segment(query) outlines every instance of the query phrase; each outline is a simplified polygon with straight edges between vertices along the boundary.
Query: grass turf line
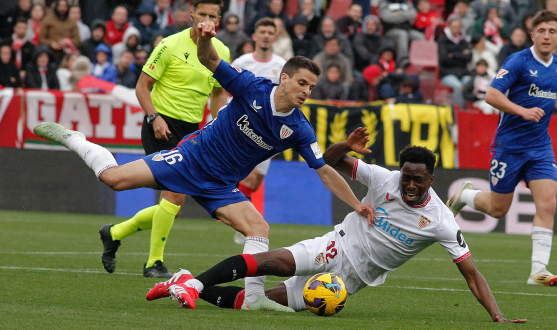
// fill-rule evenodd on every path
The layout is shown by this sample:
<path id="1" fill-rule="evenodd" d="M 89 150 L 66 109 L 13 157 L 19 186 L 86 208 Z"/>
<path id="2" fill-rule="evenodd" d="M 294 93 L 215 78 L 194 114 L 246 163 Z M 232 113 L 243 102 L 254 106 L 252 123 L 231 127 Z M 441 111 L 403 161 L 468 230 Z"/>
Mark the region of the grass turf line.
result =
<path id="1" fill-rule="evenodd" d="M 119 222 L 124 219 L 108 216 L 0 211 L 0 281 L 3 285 L 0 301 L 0 329 L 20 329 L 32 327 L 40 329 L 136 329 L 176 327 L 192 329 L 384 329 L 488 329 L 503 326 L 525 328 L 554 329 L 556 320 L 554 310 L 557 288 L 525 286 L 530 266 L 531 240 L 529 236 L 494 234 L 464 234 L 478 268 L 487 279 L 505 316 L 527 318 L 529 322 L 523 325 L 499 325 L 491 322 L 489 316 L 468 290 L 465 282 L 445 250 L 437 243 L 388 276 L 385 285 L 363 290 L 348 299 L 346 308 L 335 317 L 321 318 L 307 312 L 292 314 L 268 312 L 251 312 L 220 309 L 202 301 L 197 302 L 198 310 L 179 309 L 177 302 L 165 299 L 149 302 L 143 297 L 156 280 L 141 277 L 142 267 L 147 258 L 150 232 L 140 232 L 125 239 L 119 251 L 116 274 L 105 273 L 100 262 L 102 247 L 97 231 L 102 224 Z M 216 221 L 177 219 L 167 243 L 165 262 L 172 272 L 182 267 L 198 274 L 228 256 L 242 252 L 242 247 L 233 243 L 233 229 Z M 319 236 L 329 231 L 331 227 L 291 225 L 271 225 L 271 249 L 290 245 L 301 240 Z M 268 276 L 267 288 L 276 285 L 282 279 Z M 554 261 L 549 270 L 557 271 Z M 243 281 L 236 281 L 235 285 L 243 286 Z M 552 261 L 557 253 L 554 248 Z"/>

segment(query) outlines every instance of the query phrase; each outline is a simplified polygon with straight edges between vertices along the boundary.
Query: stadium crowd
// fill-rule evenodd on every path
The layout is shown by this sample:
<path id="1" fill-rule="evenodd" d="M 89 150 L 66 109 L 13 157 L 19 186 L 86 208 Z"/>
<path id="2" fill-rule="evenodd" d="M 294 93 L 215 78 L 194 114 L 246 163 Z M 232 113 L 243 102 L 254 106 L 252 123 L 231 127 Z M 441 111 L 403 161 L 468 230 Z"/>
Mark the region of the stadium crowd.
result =
<path id="1" fill-rule="evenodd" d="M 262 0 L 225 0 L 218 37 L 231 51 L 231 61 L 254 50 L 252 35 L 256 21 L 265 17 L 274 18 L 277 29 L 272 50 L 286 60 L 295 55 L 303 55 L 316 61 L 323 72 L 312 95 L 313 99 L 368 101 L 379 100 L 417 103 L 426 102 L 420 90 L 420 78 L 410 66 L 409 47 L 413 40 L 436 42 L 438 49 L 437 82 L 452 89 L 452 104 L 463 108 L 472 105 L 488 113 L 496 111 L 484 101 L 485 93 L 497 71 L 510 54 L 532 46 L 530 34 L 532 18 L 539 9 L 557 10 L 557 0 L 401 0 L 354 0 L 347 6 L 345 0 Z M 6 8 L 0 9 L 0 85 L 8 87 L 72 90 L 81 77 L 90 74 L 101 79 L 133 88 L 152 49 L 165 37 L 191 27 L 190 6 L 187 0 L 106 0 L 102 1 L 68 0 L 11 0 Z M 341 1 L 346 9 L 345 16 L 333 11 Z M 298 6 L 298 13 L 285 9 L 286 4 Z M 82 12 L 88 14 L 82 21 Z"/>

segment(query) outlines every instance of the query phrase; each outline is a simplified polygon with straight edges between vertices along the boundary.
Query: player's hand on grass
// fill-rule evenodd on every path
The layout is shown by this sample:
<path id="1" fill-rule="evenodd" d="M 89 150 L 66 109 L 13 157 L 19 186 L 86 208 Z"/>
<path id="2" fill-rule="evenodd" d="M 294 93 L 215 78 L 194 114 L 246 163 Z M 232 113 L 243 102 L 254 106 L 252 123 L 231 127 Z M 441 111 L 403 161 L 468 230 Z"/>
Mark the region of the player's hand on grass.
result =
<path id="1" fill-rule="evenodd" d="M 367 128 L 358 127 L 351 133 L 347 139 L 347 146 L 352 150 L 358 153 L 363 154 L 368 154 L 372 152 L 371 150 L 364 148 L 369 140 L 368 135 Z"/>
<path id="2" fill-rule="evenodd" d="M 535 108 L 525 108 L 521 115 L 525 120 L 537 122 L 545 115 L 545 111 L 544 110 L 537 107 L 533 107 Z"/>
<path id="3" fill-rule="evenodd" d="M 198 27 L 198 35 L 201 37 L 206 37 L 211 38 L 216 36 L 215 24 L 212 20 L 207 19 L 206 20 L 198 24 L 197 29 Z"/>
<path id="4" fill-rule="evenodd" d="M 354 208 L 358 214 L 368 219 L 368 224 L 373 227 L 374 215 L 374 210 L 371 206 L 360 203 L 359 202 Z"/>
<path id="5" fill-rule="evenodd" d="M 160 139 L 169 140 L 167 136 L 167 134 L 171 134 L 171 132 L 168 128 L 168 126 L 164 120 L 164 119 L 159 116 L 158 116 L 154 119 L 153 123 L 153 127 L 156 139 Z"/>
<path id="6" fill-rule="evenodd" d="M 495 318 L 494 322 L 503 323 L 525 323 L 528 321 L 525 319 L 514 319 L 510 320 L 503 317 L 497 316 L 496 315 L 496 320 Z"/>

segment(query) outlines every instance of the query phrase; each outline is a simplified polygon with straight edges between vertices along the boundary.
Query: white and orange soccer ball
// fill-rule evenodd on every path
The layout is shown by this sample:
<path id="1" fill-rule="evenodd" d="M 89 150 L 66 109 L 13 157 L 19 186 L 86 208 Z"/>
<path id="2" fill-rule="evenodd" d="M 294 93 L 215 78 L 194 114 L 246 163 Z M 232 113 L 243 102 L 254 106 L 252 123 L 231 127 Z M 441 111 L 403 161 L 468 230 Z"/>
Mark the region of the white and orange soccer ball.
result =
<path id="1" fill-rule="evenodd" d="M 320 274 L 313 275 L 307 282 L 304 288 L 303 295 L 304 301 L 308 309 L 315 314 L 321 316 L 331 316 L 336 314 L 344 308 L 348 295 L 343 281 L 339 276 L 328 273 L 318 273 Z"/>

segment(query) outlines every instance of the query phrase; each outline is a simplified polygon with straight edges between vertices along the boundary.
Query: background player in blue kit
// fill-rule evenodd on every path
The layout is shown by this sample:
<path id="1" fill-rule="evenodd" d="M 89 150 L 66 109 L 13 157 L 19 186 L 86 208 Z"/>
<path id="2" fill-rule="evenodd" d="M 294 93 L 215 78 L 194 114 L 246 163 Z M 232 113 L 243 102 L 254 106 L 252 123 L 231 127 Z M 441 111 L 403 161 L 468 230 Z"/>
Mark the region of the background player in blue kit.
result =
<path id="1" fill-rule="evenodd" d="M 492 147 L 494 152 L 491 163 L 490 176 L 491 191 L 473 190 L 470 182 L 463 183 L 455 195 L 446 202 L 455 215 L 466 205 L 497 218 L 506 215 L 512 202 L 514 189 L 520 180 L 524 180 L 531 191 L 536 208 L 532 230 L 533 249 L 531 274 L 527 281 L 528 285 L 544 285 L 557 286 L 557 277 L 546 270 L 551 250 L 557 190 L 557 167 L 548 130 L 550 119 L 555 105 L 557 93 L 557 58 L 552 54 L 557 45 L 557 12 L 544 10 L 538 13 L 532 21 L 532 30 L 531 34 L 534 44 L 531 48 L 512 54 L 503 65 L 493 81 L 486 95 L 485 101 L 501 111 L 499 123 Z"/>
<path id="2" fill-rule="evenodd" d="M 87 141 L 82 133 L 69 130 L 55 123 L 41 123 L 34 128 L 34 132 L 39 136 L 59 143 L 76 152 L 95 173 L 100 180 L 116 191 L 147 187 L 190 195 L 214 217 L 246 235 L 244 254 L 253 254 L 268 251 L 269 227 L 259 212 L 236 187 L 236 183 L 246 177 L 256 165 L 278 153 L 291 148 L 296 149 L 317 173 L 327 188 L 369 220 L 373 220 L 373 209 L 368 205 L 364 205 L 357 199 L 344 179 L 333 169 L 325 164 L 312 127 L 299 108 L 308 98 L 320 72 L 316 64 L 305 57 L 293 57 L 283 67 L 279 86 L 264 78 L 257 78 L 250 72 L 235 68 L 220 59 L 210 39 L 216 34 L 214 22 L 206 20 L 198 25 L 198 47 L 197 52 L 200 62 L 213 72 L 213 77 L 234 97 L 230 103 L 221 109 L 217 118 L 207 124 L 203 129 L 186 136 L 175 149 L 152 154 L 140 160 L 119 166 L 110 152 L 102 147 Z M 242 309 L 293 311 L 268 299 L 264 294 L 264 276 L 246 281 L 246 296 Z M 186 279 L 191 274 L 182 274 Z"/>

